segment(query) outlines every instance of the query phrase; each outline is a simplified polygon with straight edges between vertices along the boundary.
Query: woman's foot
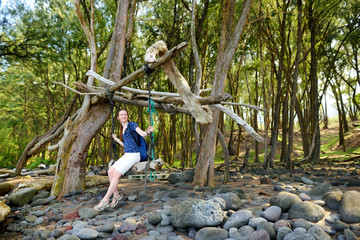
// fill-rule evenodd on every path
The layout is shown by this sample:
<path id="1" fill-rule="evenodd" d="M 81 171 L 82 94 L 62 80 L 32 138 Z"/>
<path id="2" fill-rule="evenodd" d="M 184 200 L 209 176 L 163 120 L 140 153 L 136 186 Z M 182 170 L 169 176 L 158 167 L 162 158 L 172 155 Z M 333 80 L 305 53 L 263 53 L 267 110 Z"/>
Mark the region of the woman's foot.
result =
<path id="1" fill-rule="evenodd" d="M 106 208 L 110 206 L 110 205 L 109 201 L 107 201 L 101 200 L 99 204 L 95 207 L 94 206 L 94 210 L 98 211 L 102 211 Z"/>
<path id="2" fill-rule="evenodd" d="M 123 195 L 121 194 L 117 196 L 114 196 L 110 206 L 111 208 L 115 208 L 123 197 Z"/>

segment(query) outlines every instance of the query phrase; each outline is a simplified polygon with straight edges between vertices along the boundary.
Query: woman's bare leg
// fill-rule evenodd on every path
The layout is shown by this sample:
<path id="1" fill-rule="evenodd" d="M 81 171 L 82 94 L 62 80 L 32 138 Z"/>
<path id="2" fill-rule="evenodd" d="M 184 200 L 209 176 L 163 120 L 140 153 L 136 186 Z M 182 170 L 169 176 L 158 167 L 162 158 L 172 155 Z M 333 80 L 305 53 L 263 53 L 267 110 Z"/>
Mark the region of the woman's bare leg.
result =
<path id="1" fill-rule="evenodd" d="M 98 206 L 103 204 L 109 201 L 110 197 L 114 194 L 115 194 L 115 196 L 119 194 L 118 189 L 118 182 L 122 174 L 115 169 L 114 167 L 110 167 L 110 168 L 108 171 L 108 175 L 110 184 L 108 188 L 107 192 L 101 201 Z"/>

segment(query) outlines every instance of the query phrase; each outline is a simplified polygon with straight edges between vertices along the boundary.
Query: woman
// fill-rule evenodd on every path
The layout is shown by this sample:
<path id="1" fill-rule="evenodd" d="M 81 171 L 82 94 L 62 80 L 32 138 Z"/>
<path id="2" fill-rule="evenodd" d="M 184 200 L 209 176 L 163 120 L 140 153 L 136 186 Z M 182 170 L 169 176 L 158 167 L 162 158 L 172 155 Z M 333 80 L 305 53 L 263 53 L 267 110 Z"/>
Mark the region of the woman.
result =
<path id="1" fill-rule="evenodd" d="M 120 138 L 117 138 L 115 133 L 112 136 L 115 141 L 124 147 L 125 154 L 119 159 L 109 168 L 108 173 L 110 184 L 106 194 L 100 202 L 94 209 L 98 211 L 101 211 L 107 207 L 115 208 L 124 195 L 120 194 L 117 187 L 119 179 L 136 163 L 140 161 L 140 155 L 139 148 L 133 136 L 135 130 L 140 136 L 144 137 L 148 136 L 151 132 L 155 132 L 153 126 L 149 126 L 146 132 L 140 129 L 136 123 L 128 121 L 128 113 L 126 109 L 121 109 L 118 114 L 117 118 L 120 123 Z M 109 202 L 111 196 L 113 196 L 111 203 Z"/>

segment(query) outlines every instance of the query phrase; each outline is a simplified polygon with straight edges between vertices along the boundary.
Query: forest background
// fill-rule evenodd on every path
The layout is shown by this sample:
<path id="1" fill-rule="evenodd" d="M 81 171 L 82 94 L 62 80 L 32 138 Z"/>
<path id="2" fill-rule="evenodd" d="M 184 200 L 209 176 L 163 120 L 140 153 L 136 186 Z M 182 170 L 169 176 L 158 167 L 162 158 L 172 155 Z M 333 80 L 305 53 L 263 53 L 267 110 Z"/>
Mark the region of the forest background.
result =
<path id="1" fill-rule="evenodd" d="M 302 152 L 295 158 L 314 163 L 320 160 L 321 130 L 329 126 L 327 95 L 332 95 L 337 113 L 332 120 L 338 123 L 338 143 L 344 152 L 357 152 L 358 148 L 346 148 L 345 137 L 350 128 L 348 121 L 357 121 L 360 108 L 360 95 L 357 90 L 360 85 L 359 59 L 360 33 L 360 3 L 354 0 L 346 1 L 333 0 L 327 1 L 262 0 L 252 2 L 246 26 L 226 77 L 225 91 L 233 97 L 231 102 L 258 106 L 259 110 L 241 105 L 227 105 L 264 137 L 266 146 L 252 139 L 249 149 L 251 162 L 262 163 L 265 168 L 273 166 L 273 161 L 287 162 L 290 169 L 294 150 L 293 135 L 294 131 L 300 132 L 301 137 L 295 147 Z M 81 27 L 72 1 L 48 0 L 37 0 L 33 2 L 9 0 L 1 3 L 0 62 L 0 168 L 14 168 L 28 143 L 35 137 L 43 134 L 56 124 L 72 104 L 76 94 L 58 83 L 73 87 L 75 82 L 87 83 L 86 73 L 91 66 L 89 44 Z M 145 50 L 158 40 L 164 40 L 170 49 L 182 42 L 191 42 L 192 2 L 184 0 L 131 1 L 135 6 L 134 34 L 126 44 L 123 75 L 129 74 L 144 65 Z M 231 28 L 241 13 L 243 1 L 196 0 L 196 41 L 201 64 L 200 89 L 212 89 L 216 62 L 219 49 L 221 27 L 224 22 Z M 196 162 L 197 152 L 193 117 L 185 114 L 167 114 L 162 110 L 154 117 L 156 154 L 170 167 L 177 163 L 182 167 L 193 167 Z M 118 1 L 112 0 L 95 1 L 94 24 L 96 31 L 98 70 L 103 70 L 113 30 Z M 111 119 L 109 119 L 93 138 L 87 153 L 87 167 L 95 165 L 106 165 L 111 156 Z M 244 156 L 244 131 L 231 119 L 220 113 L 219 128 L 225 137 L 229 154 L 239 159 Z M 175 58 L 176 65 L 194 92 L 197 69 L 192 46 Z M 177 92 L 163 71 L 157 69 L 151 76 L 151 89 L 160 92 Z M 54 165 L 58 153 L 45 148 L 27 161 L 28 168 L 42 163 Z M 142 128 L 148 125 L 149 117 L 144 107 L 116 104 L 129 110 L 131 119 L 138 122 Z M 91 23 L 90 1 L 80 0 L 86 22 Z M 132 82 L 129 87 L 147 90 L 147 77 Z M 73 113 L 84 103 L 81 95 L 74 102 Z M 223 150 L 218 143 L 216 160 L 222 161 Z M 224 18 L 224 5 L 234 18 Z M 48 144 L 56 144 L 61 138 L 61 133 Z M 300 5 L 302 15 L 298 14 Z M 202 137 L 203 129 L 199 128 Z"/>

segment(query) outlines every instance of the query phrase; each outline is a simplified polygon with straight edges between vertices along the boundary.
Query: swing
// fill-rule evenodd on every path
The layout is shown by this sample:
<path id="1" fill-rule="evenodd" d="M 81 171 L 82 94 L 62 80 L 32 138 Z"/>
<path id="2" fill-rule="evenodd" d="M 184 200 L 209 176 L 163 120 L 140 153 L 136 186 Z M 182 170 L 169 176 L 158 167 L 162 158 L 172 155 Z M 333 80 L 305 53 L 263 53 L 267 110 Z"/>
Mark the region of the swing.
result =
<path id="1" fill-rule="evenodd" d="M 156 109 L 155 111 L 154 103 L 151 99 L 150 75 L 154 70 L 148 67 L 148 63 L 144 65 L 144 70 L 146 73 L 148 77 L 148 90 L 149 98 L 148 96 L 149 106 L 147 111 L 149 112 L 149 121 L 151 126 L 153 126 L 153 120 L 152 115 L 153 113 L 157 114 Z M 145 176 L 144 191 L 146 190 L 147 174 L 148 168 L 149 170 L 150 162 L 151 160 L 155 159 L 154 155 L 155 155 L 154 151 L 155 147 L 154 138 L 152 131 L 150 134 L 150 143 L 148 147 L 147 154 L 147 161 L 146 166 L 144 172 L 145 172 Z M 112 123 L 111 134 L 115 133 L 114 132 L 115 125 L 114 116 L 114 106 L 116 106 L 113 101 L 112 98 L 113 100 L 114 93 L 113 93 L 109 91 L 109 87 L 107 87 L 106 90 L 106 94 L 108 97 L 110 103 L 111 113 Z M 115 156 L 117 160 L 118 158 L 116 147 L 116 143 L 112 137 L 111 139 L 111 143 L 113 155 L 114 156 Z M 156 177 L 156 172 L 153 170 L 151 170 L 149 178 L 150 181 L 153 181 Z M 109 168 L 115 160 L 113 158 L 109 163 Z"/>

